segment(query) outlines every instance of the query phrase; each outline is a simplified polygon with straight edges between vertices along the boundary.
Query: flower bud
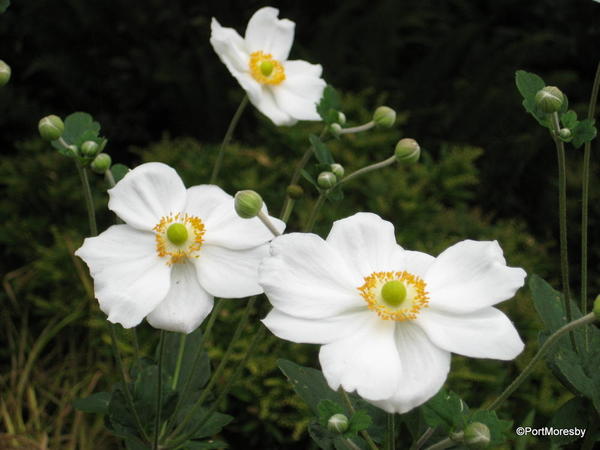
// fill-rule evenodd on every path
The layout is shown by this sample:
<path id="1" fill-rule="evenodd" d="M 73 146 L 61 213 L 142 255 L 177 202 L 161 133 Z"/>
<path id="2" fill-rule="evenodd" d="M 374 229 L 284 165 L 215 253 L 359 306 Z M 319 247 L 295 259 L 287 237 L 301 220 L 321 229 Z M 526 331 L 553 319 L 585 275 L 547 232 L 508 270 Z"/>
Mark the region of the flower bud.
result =
<path id="1" fill-rule="evenodd" d="M 331 133 L 334 137 L 339 137 L 342 133 L 342 127 L 341 125 L 337 123 L 334 123 L 329 126 L 329 129 Z"/>
<path id="2" fill-rule="evenodd" d="M 90 167 L 94 172 L 99 174 L 103 174 L 110 169 L 111 163 L 111 156 L 106 153 L 99 153 L 91 163 Z"/>
<path id="3" fill-rule="evenodd" d="M 593 306 L 593 313 L 595 314 L 596 320 L 600 320 L 600 295 L 598 295 L 595 300 Z"/>
<path id="4" fill-rule="evenodd" d="M 96 142 L 92 141 L 86 141 L 81 145 L 80 149 L 82 155 L 86 157 L 95 157 L 99 150 L 99 146 Z"/>
<path id="5" fill-rule="evenodd" d="M 418 143 L 413 139 L 409 138 L 404 138 L 399 141 L 396 146 L 395 151 L 395 156 L 397 161 L 400 162 L 414 163 L 417 162 L 420 156 L 420 147 Z"/>
<path id="6" fill-rule="evenodd" d="M 39 121 L 38 127 L 40 135 L 44 140 L 49 141 L 53 141 L 59 139 L 62 135 L 64 131 L 64 124 L 61 118 L 55 115 L 50 115 L 43 118 Z"/>
<path id="7" fill-rule="evenodd" d="M 391 128 L 394 124 L 396 120 L 396 112 L 392 108 L 385 106 L 379 106 L 375 111 L 373 115 L 373 120 L 377 126 L 385 128 Z"/>
<path id="8" fill-rule="evenodd" d="M 342 126 L 346 124 L 346 117 L 344 113 L 342 112 L 338 112 L 337 124 L 342 125 Z"/>
<path id="9" fill-rule="evenodd" d="M 287 186 L 287 194 L 290 198 L 295 200 L 299 199 L 303 196 L 304 192 L 303 188 L 299 185 L 295 184 Z"/>
<path id="10" fill-rule="evenodd" d="M 464 431 L 464 444 L 471 448 L 480 449 L 487 448 L 491 440 L 490 435 L 490 431 L 488 427 L 484 424 L 479 422 L 475 422 L 468 424 Z"/>
<path id="11" fill-rule="evenodd" d="M 563 128 L 559 130 L 559 137 L 563 140 L 567 140 L 571 138 L 572 137 L 572 133 L 570 129 L 568 128 Z"/>
<path id="12" fill-rule="evenodd" d="M 254 191 L 250 190 L 245 190 L 235 193 L 234 202 L 235 210 L 239 217 L 249 219 L 257 216 L 261 210 L 263 203 L 263 201 L 260 195 Z"/>
<path id="13" fill-rule="evenodd" d="M 4 62 L 4 61 L 0 60 L 0 87 L 4 86 L 5 85 L 9 82 L 11 75 L 11 69 L 9 65 Z"/>
<path id="14" fill-rule="evenodd" d="M 80 152 L 78 147 L 76 145 L 72 145 L 72 144 L 67 146 L 66 151 L 69 157 L 74 157 L 79 156 Z"/>
<path id="15" fill-rule="evenodd" d="M 340 164 L 335 163 L 330 165 L 331 171 L 336 177 L 338 181 L 343 178 L 345 172 L 344 167 Z"/>
<path id="16" fill-rule="evenodd" d="M 347 417 L 343 414 L 338 413 L 333 415 L 328 419 L 327 426 L 328 430 L 332 432 L 342 434 L 347 430 L 349 425 L 349 421 Z"/>
<path id="17" fill-rule="evenodd" d="M 560 110 L 564 102 L 564 95 L 557 87 L 551 86 L 547 86 L 536 93 L 535 97 L 535 102 L 537 106 L 542 112 L 547 113 L 552 113 L 556 112 Z"/>
<path id="18" fill-rule="evenodd" d="M 337 183 L 337 179 L 335 175 L 331 172 L 327 171 L 320 173 L 317 179 L 317 183 L 321 188 L 325 189 L 329 189 L 333 187 Z"/>

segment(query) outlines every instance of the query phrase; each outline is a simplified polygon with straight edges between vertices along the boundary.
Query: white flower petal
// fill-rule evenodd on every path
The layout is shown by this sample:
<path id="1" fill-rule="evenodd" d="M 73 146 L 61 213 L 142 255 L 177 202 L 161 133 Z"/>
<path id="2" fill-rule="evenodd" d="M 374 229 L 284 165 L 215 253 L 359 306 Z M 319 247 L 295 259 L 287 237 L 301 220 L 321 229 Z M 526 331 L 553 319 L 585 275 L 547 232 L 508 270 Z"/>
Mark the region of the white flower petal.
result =
<path id="1" fill-rule="evenodd" d="M 169 291 L 171 268 L 156 255 L 154 233 L 136 230 L 127 225 L 114 225 L 97 237 L 86 238 L 82 247 L 74 253 L 85 261 L 94 280 L 95 294 L 101 308 L 108 316 L 108 320 L 114 323 L 119 323 L 126 328 L 134 327 L 163 300 Z"/>
<path id="2" fill-rule="evenodd" d="M 310 120 L 315 121 L 321 119 L 317 112 L 316 107 L 322 97 L 323 91 L 326 85 L 325 81 L 321 78 L 308 75 L 288 75 L 286 70 L 286 78 L 284 82 L 279 85 L 273 86 L 273 92 L 277 103 L 279 107 L 297 120 Z"/>
<path id="3" fill-rule="evenodd" d="M 108 207 L 129 225 L 140 230 L 150 230 L 157 225 L 163 216 L 181 211 L 186 201 L 186 193 L 185 186 L 175 170 L 163 163 L 147 163 L 139 166 L 126 174 L 124 178 L 113 188 L 108 191 L 110 198 Z"/>
<path id="4" fill-rule="evenodd" d="M 319 64 L 312 64 L 307 62 L 303 60 L 288 60 L 283 63 L 286 75 L 286 79 L 291 78 L 301 77 L 320 78 L 322 74 L 322 66 Z"/>
<path id="5" fill-rule="evenodd" d="M 199 284 L 194 266 L 189 262 L 174 264 L 171 271 L 171 287 L 166 297 L 145 319 L 155 328 L 189 334 L 197 328 L 211 311 L 213 306 L 213 296 L 207 293 Z"/>
<path id="6" fill-rule="evenodd" d="M 250 19 L 248 23 L 245 35 L 245 39 L 249 52 L 260 51 L 271 54 L 273 58 L 282 61 L 287 60 L 294 39 L 295 23 L 287 19 L 278 19 L 279 10 L 271 7 L 265 7 L 258 10 Z"/>
<path id="7" fill-rule="evenodd" d="M 356 309 L 366 309 L 367 305 L 360 295 L 357 289 L 364 281 L 347 270 L 345 259 L 317 235 L 305 233 L 291 233 L 275 238 L 271 244 L 271 256 L 264 259 L 260 267 L 260 283 L 273 306 L 286 314 L 301 318 L 313 319 L 329 317 Z"/>
<path id="8" fill-rule="evenodd" d="M 261 84 L 257 92 L 252 92 L 248 91 L 248 96 L 250 101 L 259 111 L 270 119 L 276 126 L 290 126 L 295 124 L 298 121 L 281 108 L 276 101 L 272 88 Z"/>
<path id="9" fill-rule="evenodd" d="M 216 245 L 231 249 L 249 249 L 265 243 L 272 239 L 273 235 L 258 218 L 246 219 L 240 218 L 235 211 L 234 198 L 215 185 L 200 185 L 188 189 L 186 212 L 200 217 L 205 226 L 204 240 L 206 244 Z M 285 228 L 285 223 L 278 219 L 270 217 L 271 221 L 281 234 Z M 268 214 L 266 206 L 262 206 L 263 213 Z"/>
<path id="10" fill-rule="evenodd" d="M 329 385 L 335 391 L 341 385 L 346 392 L 357 391 L 358 395 L 368 400 L 380 400 L 388 398 L 393 395 L 401 381 L 401 364 L 394 337 L 395 322 L 382 320 L 377 315 L 373 313 L 367 323 L 361 329 L 347 337 L 321 347 L 319 357 L 323 373 Z"/>
<path id="11" fill-rule="evenodd" d="M 258 285 L 258 267 L 262 259 L 268 255 L 268 244 L 244 250 L 231 250 L 220 246 L 203 244 L 199 252 L 199 258 L 193 259 L 197 275 L 201 285 L 204 289 L 215 297 L 228 298 L 241 298 L 262 293 L 263 289 Z"/>
<path id="12" fill-rule="evenodd" d="M 405 271 L 423 278 L 427 271 L 436 259 L 432 256 L 422 252 L 405 250 L 399 247 L 392 255 L 390 266 L 392 271 Z"/>
<path id="13" fill-rule="evenodd" d="M 526 274 L 524 270 L 520 268 L 507 267 L 502 250 L 496 241 L 487 241 L 481 242 L 469 240 L 465 240 L 450 247 L 440 254 L 426 274 L 425 279 L 430 297 L 430 305 L 447 311 L 456 313 L 473 311 L 490 306 L 513 297 L 517 290 L 523 285 Z"/>
<path id="14" fill-rule="evenodd" d="M 362 277 L 367 276 L 377 271 L 393 270 L 390 265 L 392 256 L 401 247 L 396 243 L 393 224 L 372 213 L 358 213 L 350 217 L 335 221 L 326 240 L 332 246 L 339 252 L 344 260 Z"/>
<path id="15" fill-rule="evenodd" d="M 346 337 L 360 329 L 364 324 L 368 322 L 372 312 L 364 310 L 345 313 L 328 318 L 320 319 L 308 319 L 291 316 L 282 312 L 277 309 L 273 309 L 262 322 L 274 334 L 280 338 L 297 343 L 327 344 Z"/>
<path id="16" fill-rule="evenodd" d="M 451 352 L 471 357 L 500 359 L 501 360 L 509 360 L 514 358 L 523 350 L 524 345 L 513 324 L 504 313 L 492 307 L 488 307 L 477 311 L 465 314 L 453 314 L 432 308 L 426 308 L 422 310 L 416 320 L 417 324 L 423 328 L 431 340 L 439 347 Z"/>
<path id="17" fill-rule="evenodd" d="M 438 392 L 444 383 L 450 368 L 451 353 L 441 349 L 433 344 L 421 328 L 410 322 L 397 323 L 395 337 L 401 364 L 400 373 L 400 379 L 397 390 L 390 398 L 378 401 L 370 402 L 390 413 L 398 413 L 402 414 L 424 403 Z"/>
<path id="18" fill-rule="evenodd" d="M 212 17 L 211 26 L 211 34 L 210 41 L 215 51 L 221 60 L 226 66 L 230 72 L 237 80 L 241 86 L 248 94 L 257 97 L 260 92 L 260 84 L 251 77 L 249 70 L 249 66 L 250 54 L 247 49 L 246 43 L 233 28 L 222 27 L 216 19 Z"/>

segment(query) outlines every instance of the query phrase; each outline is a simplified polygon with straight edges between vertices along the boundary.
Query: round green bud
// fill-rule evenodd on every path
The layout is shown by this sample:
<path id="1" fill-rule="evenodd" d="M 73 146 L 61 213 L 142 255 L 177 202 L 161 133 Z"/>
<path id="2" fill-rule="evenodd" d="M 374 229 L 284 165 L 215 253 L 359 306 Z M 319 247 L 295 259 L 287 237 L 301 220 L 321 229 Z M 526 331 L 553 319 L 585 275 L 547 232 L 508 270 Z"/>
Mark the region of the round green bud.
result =
<path id="1" fill-rule="evenodd" d="M 303 189 L 300 185 L 294 184 L 288 186 L 286 192 L 287 190 L 287 195 L 292 199 L 297 200 L 295 199 L 299 199 L 304 195 L 304 191 Z"/>
<path id="2" fill-rule="evenodd" d="M 480 449 L 487 448 L 491 440 L 489 428 L 485 424 L 478 422 L 473 422 L 466 426 L 464 430 L 464 443 L 470 448 Z"/>
<path id="3" fill-rule="evenodd" d="M 266 77 L 270 76 L 272 73 L 274 68 L 274 64 L 273 62 L 269 60 L 265 60 L 260 63 L 260 70 L 262 74 Z"/>
<path id="4" fill-rule="evenodd" d="M 384 302 L 388 305 L 393 307 L 397 307 L 401 305 L 405 300 L 407 295 L 407 291 L 404 283 L 398 280 L 393 280 L 385 283 L 381 291 L 381 296 Z"/>
<path id="5" fill-rule="evenodd" d="M 100 149 L 98 144 L 96 142 L 92 141 L 85 141 L 82 145 L 81 143 L 80 151 L 81 149 L 81 154 L 86 157 L 94 157 L 98 153 Z"/>
<path id="6" fill-rule="evenodd" d="M 337 123 L 342 126 L 346 124 L 346 117 L 344 113 L 338 111 L 338 114 Z"/>
<path id="7" fill-rule="evenodd" d="M 537 92 L 535 96 L 535 102 L 537 106 L 542 112 L 551 114 L 560 110 L 564 102 L 564 95 L 557 87 L 553 86 L 547 86 Z"/>
<path id="8" fill-rule="evenodd" d="M 339 137 L 342 133 L 342 127 L 340 124 L 336 123 L 332 123 L 329 127 L 329 129 L 331 133 L 334 137 Z"/>
<path id="9" fill-rule="evenodd" d="M 395 150 L 395 156 L 397 161 L 400 162 L 413 163 L 417 162 L 420 156 L 420 147 L 418 143 L 413 139 L 409 138 L 402 138 L 397 144 Z"/>
<path id="10" fill-rule="evenodd" d="M 349 425 L 349 421 L 347 417 L 343 414 L 338 413 L 333 415 L 328 419 L 327 426 L 328 430 L 334 433 L 342 434 L 347 430 Z"/>
<path id="11" fill-rule="evenodd" d="M 559 137 L 563 140 L 567 140 L 571 138 L 572 137 L 572 133 L 570 129 L 566 128 L 563 128 L 559 130 Z"/>
<path id="12" fill-rule="evenodd" d="M 345 172 L 344 168 L 341 164 L 335 163 L 330 165 L 331 171 L 336 177 L 338 181 L 343 178 Z"/>
<path id="13" fill-rule="evenodd" d="M 9 82 L 11 75 L 11 70 L 10 66 L 6 63 L 4 61 L 0 60 L 0 87 L 4 86 L 5 85 Z"/>
<path id="14" fill-rule="evenodd" d="M 104 174 L 108 169 L 109 171 L 112 161 L 110 156 L 106 153 L 99 153 L 95 158 L 90 164 L 90 168 L 96 173 L 100 174 Z"/>
<path id="15" fill-rule="evenodd" d="M 327 171 L 320 173 L 317 179 L 317 183 L 321 188 L 325 189 L 329 189 L 333 187 L 337 183 L 337 179 L 335 175 L 331 172 Z"/>
<path id="16" fill-rule="evenodd" d="M 234 202 L 235 210 L 239 217 L 249 219 L 257 216 L 261 210 L 263 203 L 263 201 L 260 195 L 254 191 L 250 190 L 245 190 L 235 193 Z"/>
<path id="17" fill-rule="evenodd" d="M 41 119 L 38 124 L 39 133 L 42 138 L 47 141 L 52 141 L 56 140 L 61 137 L 64 131 L 64 124 L 61 118 L 55 115 L 50 115 Z"/>
<path id="18" fill-rule="evenodd" d="M 600 320 L 600 295 L 598 295 L 595 300 L 593 306 L 593 313 L 595 314 L 596 320 Z"/>
<path id="19" fill-rule="evenodd" d="M 373 120 L 377 126 L 385 128 L 391 128 L 394 124 L 396 120 L 396 112 L 392 108 L 385 106 L 379 106 L 375 111 L 373 115 Z"/>
<path id="20" fill-rule="evenodd" d="M 185 225 L 178 223 L 172 223 L 167 229 L 167 239 L 175 245 L 180 246 L 186 242 L 188 238 L 188 231 Z"/>

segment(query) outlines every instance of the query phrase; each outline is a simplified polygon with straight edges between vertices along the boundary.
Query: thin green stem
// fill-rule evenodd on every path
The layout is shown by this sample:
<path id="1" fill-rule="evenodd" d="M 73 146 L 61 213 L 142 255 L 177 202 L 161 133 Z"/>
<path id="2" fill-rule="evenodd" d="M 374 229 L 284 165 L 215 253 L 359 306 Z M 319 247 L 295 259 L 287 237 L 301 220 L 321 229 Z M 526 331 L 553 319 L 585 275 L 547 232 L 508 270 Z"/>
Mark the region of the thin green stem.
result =
<path id="1" fill-rule="evenodd" d="M 161 329 L 159 338 L 158 351 L 159 356 L 158 363 L 157 395 L 156 412 L 156 416 L 154 432 L 153 450 L 158 450 L 158 444 L 159 440 L 161 419 L 162 411 L 162 370 L 164 355 L 164 349 L 165 331 Z"/>
<path id="2" fill-rule="evenodd" d="M 204 402 L 215 384 L 221 376 L 223 372 L 235 345 L 247 323 L 255 302 L 256 302 L 256 297 L 252 297 L 248 302 L 231 340 L 218 366 L 207 385 L 194 405 L 184 419 L 170 436 L 175 436 L 182 431 Z"/>
<path id="3" fill-rule="evenodd" d="M 291 198 L 288 197 L 287 196 L 281 213 L 280 218 L 284 223 L 287 223 L 290 217 L 292 212 L 295 205 L 295 200 Z"/>
<path id="4" fill-rule="evenodd" d="M 360 450 L 360 446 L 359 448 L 351 439 L 347 438 L 346 437 L 343 441 L 347 448 L 348 448 L 351 450 Z"/>
<path id="5" fill-rule="evenodd" d="M 375 122 L 373 120 L 362 125 L 354 127 L 343 128 L 339 133 L 340 134 L 346 134 L 357 133 L 367 131 L 371 129 L 375 126 Z"/>
<path id="6" fill-rule="evenodd" d="M 440 450 L 448 448 L 453 446 L 457 443 L 448 437 L 426 448 L 425 450 Z"/>
<path id="7" fill-rule="evenodd" d="M 340 386 L 338 391 L 342 397 L 344 403 L 351 414 L 354 415 L 355 411 L 351 401 L 346 391 Z M 372 439 L 369 434 L 367 430 L 362 430 L 360 433 L 363 438 L 367 443 L 371 450 L 379 450 L 377 446 Z"/>
<path id="8" fill-rule="evenodd" d="M 90 230 L 91 236 L 97 236 L 98 233 L 95 215 L 95 209 L 92 195 L 86 168 L 83 167 L 80 162 L 76 157 L 75 162 L 78 173 L 81 181 L 88 215 L 88 219 Z"/>
<path id="9" fill-rule="evenodd" d="M 348 182 L 355 178 L 370 172 L 376 170 L 387 167 L 387 166 L 391 165 L 396 162 L 395 155 L 387 159 L 362 168 L 350 174 L 346 177 L 340 180 L 338 184 L 343 184 Z"/>
<path id="10" fill-rule="evenodd" d="M 314 226 L 320 210 L 324 203 L 328 191 L 321 191 L 319 197 L 314 205 L 304 229 L 305 232 L 311 232 Z"/>
<path id="11" fill-rule="evenodd" d="M 141 370 L 141 365 L 140 350 L 136 327 L 135 329 L 135 327 L 131 329 L 132 342 L 133 340 L 134 355 L 135 361 L 138 367 L 138 370 Z"/>
<path id="12" fill-rule="evenodd" d="M 395 414 L 391 413 L 387 413 L 387 449 L 390 450 L 395 450 Z"/>
<path id="13" fill-rule="evenodd" d="M 552 113 L 551 118 L 553 131 L 552 135 L 557 149 L 559 188 L 559 220 L 560 244 L 561 266 L 561 274 L 564 300 L 564 304 L 567 321 L 570 322 L 572 317 L 571 310 L 568 253 L 567 228 L 566 180 L 566 163 L 564 143 L 558 136 L 560 125 L 557 113 Z"/>
<path id="14" fill-rule="evenodd" d="M 233 116 L 222 142 L 213 169 L 210 180 L 210 184 L 215 184 L 219 174 L 221 168 L 225 150 L 228 145 L 230 141 L 241 116 L 243 112 L 249 101 L 248 97 L 249 96 L 245 95 Z"/>
<path id="15" fill-rule="evenodd" d="M 421 448 L 433 434 L 435 432 L 435 428 L 431 427 L 429 427 L 421 436 L 411 447 L 410 450 L 420 450 Z"/>
<path id="16" fill-rule="evenodd" d="M 529 376 L 536 364 L 557 341 L 564 335 L 581 326 L 584 326 L 593 322 L 596 320 L 593 312 L 586 315 L 565 325 L 552 334 L 544 343 L 525 368 L 501 394 L 498 398 L 487 407 L 486 410 L 493 410 L 499 407 L 525 380 Z"/>
<path id="17" fill-rule="evenodd" d="M 180 342 L 179 346 L 177 359 L 172 382 L 171 387 L 174 390 L 176 390 L 178 384 L 185 348 L 186 343 L 187 335 L 182 333 L 180 337 Z"/>
<path id="18" fill-rule="evenodd" d="M 581 297 L 580 301 L 582 314 L 586 314 L 588 310 L 588 302 L 587 298 L 588 294 L 588 222 L 589 200 L 589 184 L 590 170 L 591 148 L 591 141 L 587 141 L 584 146 L 584 150 L 582 176 L 582 184 L 581 237 Z M 597 67 L 592 89 L 588 111 L 587 119 L 593 120 L 595 116 L 595 110 L 598 98 L 598 94 L 600 86 L 600 61 Z M 589 336 L 586 329 L 585 338 L 586 349 L 589 349 Z"/>

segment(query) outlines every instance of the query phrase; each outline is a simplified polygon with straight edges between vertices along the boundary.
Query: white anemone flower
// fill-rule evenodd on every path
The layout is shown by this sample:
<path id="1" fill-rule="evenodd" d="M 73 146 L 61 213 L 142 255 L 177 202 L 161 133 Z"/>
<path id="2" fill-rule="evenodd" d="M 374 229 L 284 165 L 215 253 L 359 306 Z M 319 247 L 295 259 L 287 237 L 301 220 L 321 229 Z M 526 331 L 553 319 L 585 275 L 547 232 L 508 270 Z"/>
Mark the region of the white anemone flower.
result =
<path id="1" fill-rule="evenodd" d="M 246 92 L 252 104 L 276 125 L 293 125 L 299 120 L 321 120 L 315 108 L 321 97 L 326 83 L 321 77 L 323 67 L 300 60 L 287 60 L 294 38 L 295 23 L 287 19 L 278 19 L 278 10 L 271 7 L 265 7 L 258 10 L 249 20 L 244 39 L 234 29 L 222 27 L 216 19 L 212 17 L 210 42 L 221 60 Z"/>
<path id="2" fill-rule="evenodd" d="M 278 337 L 295 342 L 321 344 L 319 358 L 323 373 L 330 387 L 335 390 L 341 386 L 347 392 L 355 391 L 366 400 L 390 413 L 404 413 L 430 399 L 443 385 L 450 367 L 451 352 L 471 357 L 511 360 L 521 352 L 524 345 L 511 321 L 493 305 L 512 297 L 523 284 L 526 273 L 520 268 L 507 267 L 501 248 L 496 241 L 481 242 L 466 240 L 453 245 L 436 257 L 420 252 L 405 250 L 396 243 L 393 225 L 374 214 L 360 213 L 335 222 L 326 240 L 314 234 L 294 233 L 275 238 L 271 244 L 271 256 L 264 260 L 260 269 L 260 282 L 274 308 L 262 322 Z"/>
<path id="3" fill-rule="evenodd" d="M 109 192 L 110 198 L 108 206 L 126 223 L 112 226 L 96 237 L 86 238 L 82 246 L 74 253 L 87 263 L 94 281 L 95 294 L 101 308 L 108 316 L 108 320 L 128 328 L 136 326 L 145 318 L 154 328 L 189 333 L 198 327 L 212 309 L 214 297 L 240 298 L 261 293 L 262 289 L 258 283 L 258 267 L 262 258 L 268 254 L 268 242 L 273 236 L 257 218 L 243 219 L 235 214 L 233 197 L 214 185 L 199 185 L 187 189 L 174 169 L 162 163 L 146 163 L 132 170 Z M 283 230 L 284 222 L 271 218 L 277 228 Z"/>

